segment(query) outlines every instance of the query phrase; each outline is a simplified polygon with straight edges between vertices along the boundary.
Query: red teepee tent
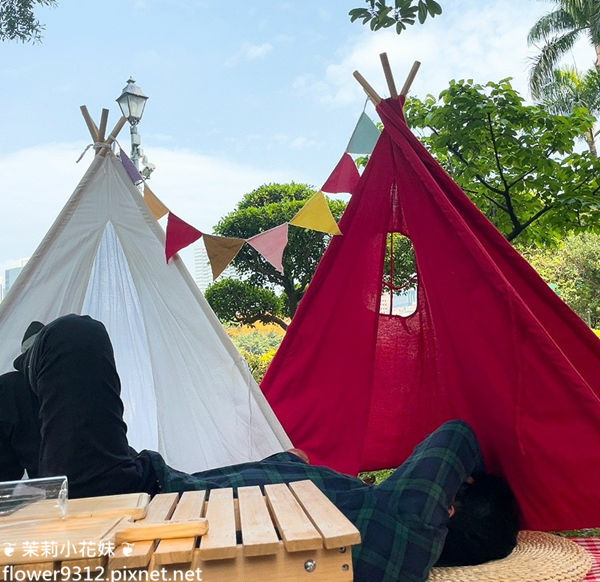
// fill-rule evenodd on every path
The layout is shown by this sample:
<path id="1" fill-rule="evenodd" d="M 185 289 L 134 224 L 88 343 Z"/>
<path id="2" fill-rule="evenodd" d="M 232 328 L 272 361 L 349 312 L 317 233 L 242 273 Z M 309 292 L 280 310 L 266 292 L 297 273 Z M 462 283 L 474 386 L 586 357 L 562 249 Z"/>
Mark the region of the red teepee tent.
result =
<path id="1" fill-rule="evenodd" d="M 344 234 L 333 239 L 319 266 L 261 386 L 294 445 L 307 451 L 315 464 L 325 464 L 347 473 L 399 465 L 419 440 L 445 420 L 461 417 L 472 425 L 482 445 L 488 471 L 503 474 L 515 489 L 528 528 L 558 529 L 600 526 L 600 341 L 553 292 L 469 200 L 406 127 L 399 100 L 385 100 L 377 108 L 385 128 L 339 226 Z M 379 314 L 386 233 L 400 232 L 412 240 L 418 272 L 417 311 L 409 317 Z"/>

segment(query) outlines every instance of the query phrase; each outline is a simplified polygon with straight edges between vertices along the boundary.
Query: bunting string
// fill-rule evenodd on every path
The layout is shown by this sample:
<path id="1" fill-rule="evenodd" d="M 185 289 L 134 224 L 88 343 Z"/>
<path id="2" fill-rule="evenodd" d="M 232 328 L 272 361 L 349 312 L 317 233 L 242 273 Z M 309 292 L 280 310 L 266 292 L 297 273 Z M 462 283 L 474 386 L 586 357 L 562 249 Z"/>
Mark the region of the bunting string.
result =
<path id="1" fill-rule="evenodd" d="M 292 226 L 320 231 L 334 236 L 342 234 L 329 208 L 324 193 L 346 193 L 353 194 L 360 180 L 360 175 L 350 154 L 368 154 L 372 152 L 379 135 L 379 129 L 365 113 L 367 100 L 344 153 L 333 171 L 320 190 L 313 195 L 290 221 L 246 239 L 218 236 L 202 232 L 175 215 L 151 190 L 142 176 L 119 144 L 119 158 L 127 174 L 135 186 L 143 182 L 143 198 L 156 221 L 168 214 L 167 221 L 165 247 L 165 257 L 167 262 L 179 251 L 202 238 L 208 255 L 214 280 L 221 274 L 242 248 L 244 244 L 248 244 L 279 272 L 283 273 L 282 256 L 288 241 L 288 226 Z M 96 144 L 89 144 L 77 161 L 81 159 L 88 149 Z"/>

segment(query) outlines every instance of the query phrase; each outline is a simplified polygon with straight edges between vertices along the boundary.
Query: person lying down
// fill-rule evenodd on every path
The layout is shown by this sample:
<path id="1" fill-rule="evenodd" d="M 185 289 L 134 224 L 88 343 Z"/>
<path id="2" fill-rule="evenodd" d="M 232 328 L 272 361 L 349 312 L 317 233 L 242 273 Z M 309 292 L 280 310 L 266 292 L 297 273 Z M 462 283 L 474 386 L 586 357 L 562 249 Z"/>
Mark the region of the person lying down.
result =
<path id="1" fill-rule="evenodd" d="M 281 452 L 259 461 L 188 474 L 169 467 L 158 452 L 145 450 L 138 453 L 128 446 L 118 377 L 111 342 L 103 324 L 89 317 L 70 314 L 45 325 L 34 321 L 25 333 L 21 355 L 14 361 L 15 371 L 0 376 L 0 401 L 5 403 L 0 414 L 0 480 L 20 479 L 25 469 L 30 477 L 64 475 L 68 476 L 70 498 L 137 492 L 157 493 L 283 483 L 310 478 L 360 531 L 362 543 L 353 548 L 354 581 L 361 582 L 424 582 L 434 565 L 472 565 L 507 556 L 515 548 L 519 522 L 518 508 L 511 490 L 502 478 L 484 473 L 481 452 L 472 429 L 462 420 L 447 421 L 425 438 L 387 480 L 375 486 L 323 466 L 313 466 L 297 451 Z"/>

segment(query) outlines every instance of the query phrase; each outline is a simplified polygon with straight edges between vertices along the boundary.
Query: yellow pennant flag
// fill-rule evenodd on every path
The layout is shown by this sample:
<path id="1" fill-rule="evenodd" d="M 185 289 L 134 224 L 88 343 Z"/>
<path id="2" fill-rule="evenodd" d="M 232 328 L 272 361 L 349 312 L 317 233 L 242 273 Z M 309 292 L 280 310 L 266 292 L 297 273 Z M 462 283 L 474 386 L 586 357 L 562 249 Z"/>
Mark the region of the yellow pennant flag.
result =
<path id="1" fill-rule="evenodd" d="M 246 240 L 240 238 L 222 237 L 207 234 L 203 234 L 203 239 L 211 267 L 214 280 L 221 274 L 237 254 Z"/>
<path id="2" fill-rule="evenodd" d="M 144 192 L 143 197 L 150 211 L 155 218 L 157 220 L 163 217 L 169 211 L 165 205 L 158 199 L 146 184 L 144 184 Z"/>
<path id="3" fill-rule="evenodd" d="M 323 192 L 319 191 L 313 195 L 294 217 L 289 224 L 335 235 L 342 234 L 329 208 Z"/>

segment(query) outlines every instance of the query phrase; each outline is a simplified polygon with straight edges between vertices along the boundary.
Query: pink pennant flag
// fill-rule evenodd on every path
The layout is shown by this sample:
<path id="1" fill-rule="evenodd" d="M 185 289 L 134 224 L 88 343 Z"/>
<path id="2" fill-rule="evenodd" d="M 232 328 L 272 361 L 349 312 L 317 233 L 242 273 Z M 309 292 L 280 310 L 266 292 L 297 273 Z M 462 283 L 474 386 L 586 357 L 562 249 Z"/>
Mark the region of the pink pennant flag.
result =
<path id="1" fill-rule="evenodd" d="M 342 157 L 321 189 L 323 192 L 332 193 L 353 193 L 360 179 L 360 175 L 352 158 L 348 153 L 344 153 Z"/>
<path id="2" fill-rule="evenodd" d="M 281 225 L 254 236 L 245 241 L 256 250 L 279 272 L 283 274 L 282 256 L 288 241 L 288 222 Z"/>
<path id="3" fill-rule="evenodd" d="M 190 245 L 201 237 L 202 233 L 173 214 L 169 212 L 167 223 L 166 232 L 165 253 L 167 262 L 175 254 L 180 250 Z"/>

